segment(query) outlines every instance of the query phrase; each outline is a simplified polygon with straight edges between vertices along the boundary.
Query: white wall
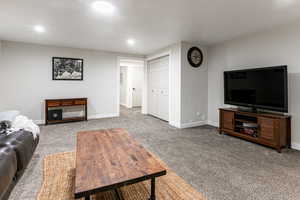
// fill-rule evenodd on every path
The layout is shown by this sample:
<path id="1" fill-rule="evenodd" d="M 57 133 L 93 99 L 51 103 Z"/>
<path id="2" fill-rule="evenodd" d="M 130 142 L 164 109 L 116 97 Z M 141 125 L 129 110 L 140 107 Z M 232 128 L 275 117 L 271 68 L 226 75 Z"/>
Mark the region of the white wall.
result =
<path id="1" fill-rule="evenodd" d="M 240 69 L 249 66 L 254 67 L 258 67 L 280 65 L 288 65 L 289 79 L 289 112 L 292 116 L 292 139 L 293 147 L 300 149 L 300 91 L 300 53 L 300 23 L 288 25 L 261 33 L 259 33 L 240 38 L 209 48 L 208 53 L 209 58 L 208 63 L 208 122 L 213 125 L 218 125 L 218 108 L 223 107 L 223 70 Z"/>
<path id="2" fill-rule="evenodd" d="M 169 76 L 169 84 L 170 82 L 169 95 L 170 100 L 169 103 L 169 124 L 176 127 L 181 127 L 181 72 L 181 42 L 174 44 L 159 50 L 147 56 L 147 60 L 152 60 L 150 59 L 156 58 L 163 55 L 169 54 L 170 58 L 169 63 L 170 63 Z M 146 105 L 147 105 L 147 85 L 145 81 L 144 92 L 145 90 L 145 97 L 144 97 Z M 145 80 L 147 80 L 147 66 L 145 66 Z M 147 109 L 146 109 L 142 112 L 147 114 Z"/>
<path id="3" fill-rule="evenodd" d="M 3 41 L 2 45 L 3 57 L 3 62 L 0 69 L 1 75 L 0 81 L 1 89 L 0 110 L 16 109 L 33 119 L 39 121 L 44 119 L 44 100 L 48 98 L 68 98 L 87 97 L 89 100 L 88 106 L 89 118 L 97 118 L 115 116 L 119 115 L 119 69 L 117 63 L 117 59 L 120 54 L 107 52 L 57 47 L 13 42 Z M 84 81 L 52 81 L 52 56 L 67 57 L 84 58 Z"/>
<path id="4" fill-rule="evenodd" d="M 126 66 L 121 66 L 120 69 L 120 73 L 123 78 L 122 82 L 121 80 L 120 83 L 120 104 L 127 107 L 127 95 L 128 91 L 127 86 L 127 78 L 128 70 Z"/>
<path id="5" fill-rule="evenodd" d="M 2 41 L 0 39 L 0 59 L 2 55 Z"/>
<path id="6" fill-rule="evenodd" d="M 2 46 L 2 42 L 0 39 L 0 70 L 4 67 L 3 64 L 3 56 L 2 58 L 3 54 L 2 48 L 3 50 Z M 0 101 L 0 107 L 1 105 L 1 99 Z M 0 74 L 1 76 L 1 72 Z M 2 89 L 2 86 L 1 87 Z"/>
<path id="7" fill-rule="evenodd" d="M 0 39 L 0 68 L 1 66 L 1 62 L 3 61 L 2 54 L 2 41 Z"/>
<path id="8" fill-rule="evenodd" d="M 173 45 L 167 47 L 147 56 L 148 59 L 164 53 L 165 52 L 170 52 L 170 83 L 171 85 L 169 93 L 171 99 L 170 106 L 170 124 L 176 127 L 180 128 L 184 128 L 202 125 L 206 124 L 207 118 L 207 53 L 206 48 L 195 44 L 184 42 L 180 42 Z M 187 53 L 190 47 L 197 46 L 203 50 L 204 56 L 204 60 L 203 65 L 199 68 L 195 68 L 191 67 L 187 60 Z"/>
<path id="9" fill-rule="evenodd" d="M 198 45 L 185 42 L 182 42 L 181 45 L 181 128 L 195 126 L 206 124 L 207 116 L 207 87 L 208 89 L 207 80 L 207 53 L 206 48 Z M 193 68 L 189 63 L 187 59 L 187 54 L 189 49 L 194 46 L 196 46 L 202 50 L 204 58 L 203 64 L 198 68 Z"/>

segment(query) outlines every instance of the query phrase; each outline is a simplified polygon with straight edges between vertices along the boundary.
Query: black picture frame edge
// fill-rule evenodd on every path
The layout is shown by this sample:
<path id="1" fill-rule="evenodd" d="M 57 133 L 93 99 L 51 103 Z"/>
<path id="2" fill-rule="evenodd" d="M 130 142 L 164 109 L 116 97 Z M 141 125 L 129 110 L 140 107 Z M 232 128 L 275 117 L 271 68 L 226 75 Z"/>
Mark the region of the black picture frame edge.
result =
<path id="1" fill-rule="evenodd" d="M 194 46 L 190 48 L 189 49 L 187 54 L 187 58 L 190 65 L 195 68 L 199 68 L 203 63 L 204 59 L 204 56 L 202 50 L 198 47 Z M 200 63 L 196 65 L 191 61 L 191 52 L 194 50 L 196 50 L 200 52 L 201 56 L 201 58 L 202 58 Z"/>
<path id="2" fill-rule="evenodd" d="M 55 81 L 83 81 L 84 71 L 84 59 L 79 58 L 75 58 L 61 57 L 52 57 L 52 80 Z M 81 79 L 55 79 L 54 74 L 54 59 L 64 59 L 77 60 L 81 60 L 82 62 L 82 74 Z"/>

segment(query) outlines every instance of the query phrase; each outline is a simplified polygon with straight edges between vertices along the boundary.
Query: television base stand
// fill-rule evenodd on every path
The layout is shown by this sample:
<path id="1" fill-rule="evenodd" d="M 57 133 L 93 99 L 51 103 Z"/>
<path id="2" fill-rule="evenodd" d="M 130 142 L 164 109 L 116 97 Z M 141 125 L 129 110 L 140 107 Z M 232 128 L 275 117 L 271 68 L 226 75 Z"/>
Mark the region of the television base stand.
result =
<path id="1" fill-rule="evenodd" d="M 237 110 L 243 112 L 260 113 L 258 112 L 260 111 L 256 108 L 252 107 L 238 107 Z"/>
<path id="2" fill-rule="evenodd" d="M 219 115 L 220 119 L 219 130 L 220 134 L 225 133 L 229 135 L 241 138 L 246 140 L 273 148 L 280 152 L 282 148 L 291 148 L 291 116 L 287 115 L 276 114 L 266 113 L 255 113 L 246 111 L 242 111 L 238 109 L 232 108 L 221 108 Z"/>

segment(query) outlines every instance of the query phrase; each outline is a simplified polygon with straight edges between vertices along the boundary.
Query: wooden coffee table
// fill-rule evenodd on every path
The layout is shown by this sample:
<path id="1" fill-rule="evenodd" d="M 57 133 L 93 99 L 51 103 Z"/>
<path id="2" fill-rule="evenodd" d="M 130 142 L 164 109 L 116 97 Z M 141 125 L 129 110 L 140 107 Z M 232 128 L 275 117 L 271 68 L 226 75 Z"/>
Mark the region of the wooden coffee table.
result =
<path id="1" fill-rule="evenodd" d="M 139 144 L 123 129 L 111 129 L 109 130 L 79 132 L 77 136 L 76 163 L 75 194 L 75 198 L 80 198 L 85 197 L 86 200 L 90 200 L 90 195 L 109 190 L 115 190 L 118 198 L 122 200 L 122 196 L 118 193 L 117 189 L 123 186 L 132 184 L 151 179 L 151 191 L 150 200 L 155 200 L 155 178 L 161 176 L 166 175 L 166 169 L 143 147 Z"/>

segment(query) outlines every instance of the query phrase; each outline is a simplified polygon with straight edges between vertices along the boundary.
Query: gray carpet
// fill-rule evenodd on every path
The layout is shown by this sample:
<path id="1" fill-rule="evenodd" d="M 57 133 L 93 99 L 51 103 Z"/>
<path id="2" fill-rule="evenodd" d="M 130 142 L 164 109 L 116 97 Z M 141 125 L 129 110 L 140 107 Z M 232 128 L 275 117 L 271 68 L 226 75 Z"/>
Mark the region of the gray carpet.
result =
<path id="1" fill-rule="evenodd" d="M 292 150 L 285 150 L 281 155 L 274 150 L 225 135 L 219 135 L 215 128 L 208 126 L 186 129 L 181 130 L 171 127 L 165 122 L 158 119 L 140 114 L 139 109 L 127 110 L 122 108 L 121 117 L 108 119 L 94 120 L 86 122 L 72 123 L 46 126 L 41 128 L 41 140 L 33 159 L 23 177 L 14 190 L 11 196 L 10 200 L 34 200 L 42 182 L 42 161 L 44 156 L 55 153 L 69 151 L 73 151 L 75 147 L 76 135 L 76 131 L 87 130 L 92 130 L 110 128 L 125 128 L 141 143 L 147 148 L 156 154 L 182 177 L 210 200 L 300 200 L 300 152 Z"/>

